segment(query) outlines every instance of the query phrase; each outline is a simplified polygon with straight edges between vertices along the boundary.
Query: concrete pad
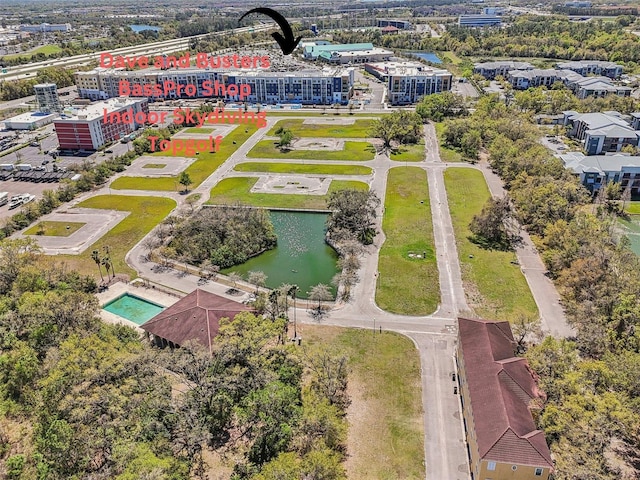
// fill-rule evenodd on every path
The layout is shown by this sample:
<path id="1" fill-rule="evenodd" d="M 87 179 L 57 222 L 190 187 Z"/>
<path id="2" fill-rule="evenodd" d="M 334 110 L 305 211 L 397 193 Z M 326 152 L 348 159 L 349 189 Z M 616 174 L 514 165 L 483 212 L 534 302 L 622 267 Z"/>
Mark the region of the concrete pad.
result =
<path id="1" fill-rule="evenodd" d="M 38 221 L 75 222 L 81 222 L 86 224 L 67 237 L 30 235 L 17 234 L 16 237 L 28 237 L 34 239 L 42 249 L 44 253 L 49 255 L 64 254 L 79 255 L 130 214 L 130 212 L 83 208 L 73 208 L 63 212 L 55 212 L 41 217 Z"/>
<path id="2" fill-rule="evenodd" d="M 339 151 L 344 150 L 345 141 L 341 139 L 331 138 L 300 138 L 293 141 L 291 145 L 291 150 L 301 150 L 324 151 Z"/>
<path id="3" fill-rule="evenodd" d="M 186 132 L 187 128 L 181 131 L 172 136 L 172 138 L 183 139 L 187 139 L 191 138 L 196 139 L 208 139 L 210 135 L 214 137 L 221 135 L 224 137 L 230 134 L 235 128 L 246 126 L 244 125 L 214 124 L 208 123 L 201 128 L 213 129 L 211 133 L 190 133 Z"/>
<path id="4" fill-rule="evenodd" d="M 291 175 L 278 175 L 276 176 L 261 176 L 250 190 L 251 193 L 268 193 L 291 194 L 320 195 L 326 195 L 331 183 L 331 178 L 327 177 L 315 177 Z"/>
<path id="5" fill-rule="evenodd" d="M 330 117 L 311 117 L 304 120 L 302 124 L 311 124 L 334 125 L 351 125 L 355 124 L 356 118 L 331 117 Z"/>
<path id="6" fill-rule="evenodd" d="M 194 162 L 198 158 L 162 156 L 142 156 L 136 160 L 126 169 L 126 176 L 155 177 L 176 176 Z M 160 168 L 144 168 L 144 165 L 153 164 L 164 164 L 167 166 Z"/>

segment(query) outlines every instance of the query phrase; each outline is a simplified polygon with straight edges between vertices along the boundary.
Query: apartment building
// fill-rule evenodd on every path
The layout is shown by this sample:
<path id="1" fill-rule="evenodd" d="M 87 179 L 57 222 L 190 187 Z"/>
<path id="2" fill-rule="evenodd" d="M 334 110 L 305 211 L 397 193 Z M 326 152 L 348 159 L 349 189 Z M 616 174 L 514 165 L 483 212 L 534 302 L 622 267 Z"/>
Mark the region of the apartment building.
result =
<path id="1" fill-rule="evenodd" d="M 566 168 L 579 177 L 580 181 L 591 193 L 595 193 L 602 187 L 610 182 L 619 183 L 623 190 L 629 189 L 632 196 L 640 195 L 640 156 L 634 156 L 616 153 L 612 154 L 587 156 L 580 152 L 569 152 L 559 156 Z"/>
<path id="2" fill-rule="evenodd" d="M 116 113 L 123 113 L 130 110 L 133 116 L 139 112 L 148 113 L 148 99 L 114 98 L 108 100 L 89 105 L 79 109 L 67 110 L 58 118 L 54 120 L 55 129 L 59 144 L 61 149 L 82 150 L 96 150 L 107 143 L 119 140 L 126 135 L 144 124 L 133 121 L 129 123 L 120 121 L 108 122 L 104 121 L 105 114 Z"/>
<path id="3" fill-rule="evenodd" d="M 492 80 L 497 76 L 501 76 L 506 77 L 509 72 L 514 71 L 522 71 L 533 70 L 534 66 L 527 62 L 505 61 L 496 61 L 492 62 L 476 63 L 474 66 L 474 73 L 482 75 L 485 79 Z"/>
<path id="4" fill-rule="evenodd" d="M 593 75 L 603 76 L 614 79 L 618 78 L 622 75 L 624 68 L 623 66 L 610 61 L 586 60 L 579 61 L 574 61 L 558 63 L 556 66 L 558 69 L 571 70 L 584 76 Z"/>
<path id="5" fill-rule="evenodd" d="M 597 155 L 609 152 L 620 152 L 625 145 L 638 146 L 640 132 L 634 130 L 628 122 L 618 112 L 590 113 L 580 113 L 573 111 L 565 111 L 563 124 L 570 128 L 568 135 L 582 142 L 587 155 Z"/>
<path id="6" fill-rule="evenodd" d="M 538 388 L 534 374 L 524 358 L 514 356 L 516 345 L 508 321 L 496 322 L 478 319 L 458 318 L 458 343 L 456 359 L 468 453 L 472 480 L 547 480 L 553 471 L 553 461 L 543 432 L 536 428 L 530 409 L 540 409 L 547 396 Z"/>
<path id="7" fill-rule="evenodd" d="M 416 62 L 383 62 L 366 64 L 364 69 L 386 83 L 387 87 L 387 100 L 390 105 L 407 105 L 417 103 L 422 96 L 451 90 L 453 76 L 449 71 L 424 65 Z"/>
<path id="8" fill-rule="evenodd" d="M 150 69 L 135 71 L 98 68 L 88 72 L 76 72 L 75 79 L 80 97 L 97 101 L 120 96 L 119 85 L 122 80 L 133 86 L 145 86 L 162 85 L 167 81 L 181 86 L 192 85 L 196 86 L 196 97 L 187 95 L 184 89 L 177 88 L 166 95 L 160 93 L 149 96 L 151 100 L 206 98 L 213 98 L 228 101 L 240 101 L 240 95 L 232 95 L 227 87 L 231 85 L 248 85 L 252 88 L 250 95 L 243 99 L 249 102 L 270 104 L 283 103 L 322 104 L 347 103 L 351 95 L 354 82 L 354 70 L 350 68 L 336 68 L 328 67 L 321 70 L 302 70 L 288 73 L 264 71 L 225 71 L 205 69 L 180 69 L 162 70 Z M 205 81 L 210 85 L 218 82 L 226 88 L 211 96 L 210 89 L 205 88 Z"/>

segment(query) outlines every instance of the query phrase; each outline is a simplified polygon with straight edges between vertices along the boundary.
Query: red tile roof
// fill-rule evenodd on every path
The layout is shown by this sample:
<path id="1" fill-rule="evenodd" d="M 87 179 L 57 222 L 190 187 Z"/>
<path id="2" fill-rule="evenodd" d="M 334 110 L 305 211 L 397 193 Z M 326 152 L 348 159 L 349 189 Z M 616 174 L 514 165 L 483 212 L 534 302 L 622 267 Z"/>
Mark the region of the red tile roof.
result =
<path id="1" fill-rule="evenodd" d="M 537 387 L 535 375 L 530 369 L 525 359 L 514 356 L 516 344 L 508 322 L 496 322 L 478 319 L 459 318 L 459 348 L 462 355 L 473 415 L 480 458 L 507 463 L 546 467 L 553 467 L 553 462 L 543 432 L 537 429 L 529 409 L 532 402 L 544 400 L 546 395 Z"/>
<path id="2" fill-rule="evenodd" d="M 148 332 L 182 346 L 189 341 L 196 341 L 211 351 L 213 340 L 219 329 L 219 322 L 221 318 L 233 318 L 242 311 L 251 311 L 249 307 L 240 303 L 200 289 L 196 289 L 142 325 L 141 328 Z"/>

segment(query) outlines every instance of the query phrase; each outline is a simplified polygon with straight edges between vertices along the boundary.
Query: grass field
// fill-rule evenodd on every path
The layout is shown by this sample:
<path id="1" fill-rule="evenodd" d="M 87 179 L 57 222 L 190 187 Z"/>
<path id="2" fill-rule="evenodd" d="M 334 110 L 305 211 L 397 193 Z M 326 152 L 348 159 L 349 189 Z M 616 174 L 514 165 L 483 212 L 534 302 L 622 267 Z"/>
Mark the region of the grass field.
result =
<path id="1" fill-rule="evenodd" d="M 419 143 L 414 145 L 403 145 L 399 147 L 391 153 L 390 158 L 392 160 L 402 162 L 419 162 L 425 160 L 425 147 L 424 143 Z"/>
<path id="2" fill-rule="evenodd" d="M 365 142 L 354 142 L 346 141 L 344 150 L 334 151 L 294 150 L 281 151 L 273 140 L 262 140 L 257 143 L 253 149 L 248 152 L 247 157 L 252 158 L 274 158 L 278 159 L 287 158 L 306 160 L 325 160 L 348 161 L 364 161 L 373 160 L 375 153 L 375 149 L 372 144 Z"/>
<path id="3" fill-rule="evenodd" d="M 334 117 L 375 117 L 377 118 L 385 115 L 389 115 L 389 113 L 360 112 L 356 111 L 349 113 L 348 109 L 344 108 L 336 115 L 335 110 L 327 106 L 326 109 L 326 113 L 322 113 L 322 107 L 318 108 L 316 112 L 310 112 L 306 111 L 304 112 L 287 110 L 273 109 L 265 109 L 262 111 L 266 111 L 268 116 L 281 117 L 298 117 L 302 118 L 313 117 L 325 117 L 329 118 Z"/>
<path id="4" fill-rule="evenodd" d="M 442 162 L 462 162 L 463 158 L 461 154 L 455 150 L 445 146 L 443 146 L 442 141 L 444 126 L 443 122 L 435 122 L 434 124 L 439 143 L 440 155 Z"/>
<path id="5" fill-rule="evenodd" d="M 207 178 L 243 144 L 250 136 L 256 132 L 257 128 L 251 125 L 236 128 L 222 140 L 219 151 L 215 152 L 203 152 L 198 155 L 196 160 L 185 170 L 189 175 L 193 182 L 190 186 L 191 189 L 195 188 Z M 111 183 L 111 188 L 118 190 L 130 189 L 156 191 L 175 191 L 180 188 L 177 182 L 177 177 L 148 178 L 144 177 L 131 177 L 123 176 L 118 178 Z M 165 152 L 157 152 L 152 155 L 167 156 L 172 156 L 170 151 Z M 235 140 L 236 144 L 232 144 Z"/>
<path id="6" fill-rule="evenodd" d="M 640 201 L 631 201 L 633 202 L 628 202 L 626 208 L 625 207 L 625 212 L 631 215 L 640 215 Z"/>
<path id="7" fill-rule="evenodd" d="M 141 168 L 157 169 L 166 167 L 166 164 L 160 163 L 148 163 L 150 164 L 146 164 Z"/>
<path id="8" fill-rule="evenodd" d="M 76 270 L 83 274 L 91 275 L 99 279 L 97 266 L 91 258 L 92 250 L 99 250 L 102 254 L 105 245 L 109 245 L 116 275 L 124 273 L 134 277 L 137 273 L 125 263 L 125 254 L 146 234 L 169 214 L 176 205 L 175 201 L 169 198 L 155 197 L 111 195 L 100 195 L 88 199 L 75 206 L 79 208 L 90 208 L 125 211 L 131 212 L 127 217 L 115 226 L 106 234 L 79 255 L 58 255 L 53 258 L 62 259 L 69 269 Z"/>
<path id="9" fill-rule="evenodd" d="M 238 203 L 247 205 L 271 208 L 288 208 L 322 210 L 327 208 L 327 195 L 285 194 L 255 193 L 249 193 L 258 178 L 244 177 L 225 178 L 212 189 L 208 204 L 233 204 Z M 362 190 L 368 190 L 368 184 L 356 181 L 343 181 L 333 180 L 330 185 L 328 194 L 334 191 L 348 188 Z"/>
<path id="10" fill-rule="evenodd" d="M 517 258 L 513 252 L 494 251 L 482 249 L 468 239 L 471 234 L 468 226 L 474 215 L 478 214 L 490 195 L 481 171 L 458 168 L 448 168 L 444 173 L 449 205 L 456 237 L 456 243 L 460 259 L 463 279 L 467 300 L 477 315 L 486 318 L 500 320 L 512 320 L 522 313 L 537 319 L 538 310 L 525 278 L 518 265 L 511 263 Z"/>
<path id="11" fill-rule="evenodd" d="M 15 59 L 20 57 L 29 58 L 39 53 L 46 55 L 50 55 L 57 54 L 63 50 L 57 45 L 51 45 L 45 45 L 34 49 L 30 51 L 16 54 L 6 55 L 4 57 L 5 60 L 10 60 Z"/>
<path id="12" fill-rule="evenodd" d="M 309 124 L 304 124 L 305 119 L 289 119 L 278 121 L 274 126 L 266 135 L 275 136 L 275 131 L 281 127 L 290 129 L 295 137 L 319 137 L 342 138 L 366 138 L 370 136 L 368 132 L 371 128 L 375 120 L 365 119 L 356 119 L 353 125 Z"/>
<path id="13" fill-rule="evenodd" d="M 389 171 L 387 186 L 383 227 L 386 239 L 381 248 L 378 267 L 379 275 L 376 291 L 376 302 L 380 308 L 396 313 L 411 315 L 426 315 L 435 311 L 440 300 L 439 279 L 434 248 L 433 231 L 426 171 L 416 167 L 396 167 Z M 410 258 L 409 253 L 426 254 L 425 258 Z"/>
<path id="14" fill-rule="evenodd" d="M 42 221 L 28 229 L 23 233 L 26 235 L 60 236 L 65 237 L 69 236 L 86 224 L 82 222 L 68 222 L 46 221 Z"/>
<path id="15" fill-rule="evenodd" d="M 411 340 L 401 335 L 388 332 L 374 335 L 371 330 L 348 329 L 311 325 L 298 327 L 309 349 L 322 347 L 347 357 L 349 370 L 348 391 L 352 403 L 346 416 L 349 424 L 347 446 L 348 458 L 346 462 L 347 479 L 368 479 L 411 480 L 424 479 L 424 443 L 421 395 L 420 364 L 418 354 Z"/>
<path id="16" fill-rule="evenodd" d="M 235 166 L 234 170 L 245 172 L 291 173 L 302 174 L 349 175 L 369 175 L 373 172 L 370 167 L 355 165 L 337 165 L 317 164 L 307 165 L 309 164 L 290 163 L 246 162 Z"/>
<path id="17" fill-rule="evenodd" d="M 184 129 L 185 133 L 198 134 L 210 134 L 214 130 L 213 128 L 201 127 L 191 127 Z"/>

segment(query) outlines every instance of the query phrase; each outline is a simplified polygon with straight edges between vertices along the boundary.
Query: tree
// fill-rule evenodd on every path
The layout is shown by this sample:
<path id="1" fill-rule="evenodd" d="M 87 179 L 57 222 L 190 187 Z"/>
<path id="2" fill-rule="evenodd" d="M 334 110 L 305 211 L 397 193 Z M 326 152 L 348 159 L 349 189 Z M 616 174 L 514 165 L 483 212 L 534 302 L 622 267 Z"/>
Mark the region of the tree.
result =
<path id="1" fill-rule="evenodd" d="M 317 309 L 321 311 L 322 307 L 321 302 L 325 301 L 329 301 L 333 299 L 333 297 L 329 288 L 326 284 L 319 283 L 311 288 L 311 292 L 308 292 L 309 299 L 313 301 L 318 301 Z"/>
<path id="2" fill-rule="evenodd" d="M 181 172 L 178 178 L 178 180 L 179 184 L 184 186 L 184 190 L 186 194 L 189 191 L 188 188 L 193 182 L 190 177 L 188 173 L 186 171 L 182 171 L 184 172 Z"/>
<path id="3" fill-rule="evenodd" d="M 105 281 L 102 275 L 101 267 L 102 261 L 98 250 L 93 250 L 91 257 L 98 267 L 101 278 L 101 281 Z"/>
<path id="4" fill-rule="evenodd" d="M 264 287 L 266 282 L 267 276 L 264 272 L 260 271 L 250 271 L 248 274 L 248 282 L 256 286 L 256 295 L 259 291 L 259 288 Z"/>
<path id="5" fill-rule="evenodd" d="M 354 239 L 365 245 L 373 243 L 373 239 L 376 234 L 375 226 L 376 210 L 381 201 L 373 191 L 363 191 L 346 189 L 333 192 L 329 195 L 328 207 L 332 212 L 327 220 L 328 236 L 333 237 L 340 232 L 346 232 Z"/>
<path id="6" fill-rule="evenodd" d="M 536 339 L 542 338 L 541 320 L 527 315 L 523 313 L 519 313 L 511 324 L 513 334 L 518 346 L 518 350 L 522 352 L 526 351 L 526 341 L 528 337 Z"/>
<path id="7" fill-rule="evenodd" d="M 474 216 L 469 226 L 473 235 L 472 241 L 486 248 L 491 249 L 506 250 L 511 248 L 512 238 L 507 228 L 507 222 L 510 218 L 511 212 L 509 200 L 507 196 L 500 198 L 490 198 L 484 206 L 480 214 Z"/>
<path id="8" fill-rule="evenodd" d="M 233 283 L 233 290 L 236 290 L 237 284 L 238 282 L 242 280 L 242 276 L 239 273 L 235 272 L 230 272 L 228 275 L 229 280 Z"/>
<path id="9" fill-rule="evenodd" d="M 283 150 L 290 146 L 294 138 L 294 136 L 291 130 L 283 127 L 279 127 L 274 133 L 279 136 L 278 146 Z"/>
<path id="10" fill-rule="evenodd" d="M 424 121 L 428 120 L 432 120 L 436 122 L 440 122 L 446 117 L 462 115 L 467 113 L 464 97 L 460 95 L 450 92 L 444 92 L 436 94 L 425 95 L 422 99 L 416 106 L 416 112 Z"/>

